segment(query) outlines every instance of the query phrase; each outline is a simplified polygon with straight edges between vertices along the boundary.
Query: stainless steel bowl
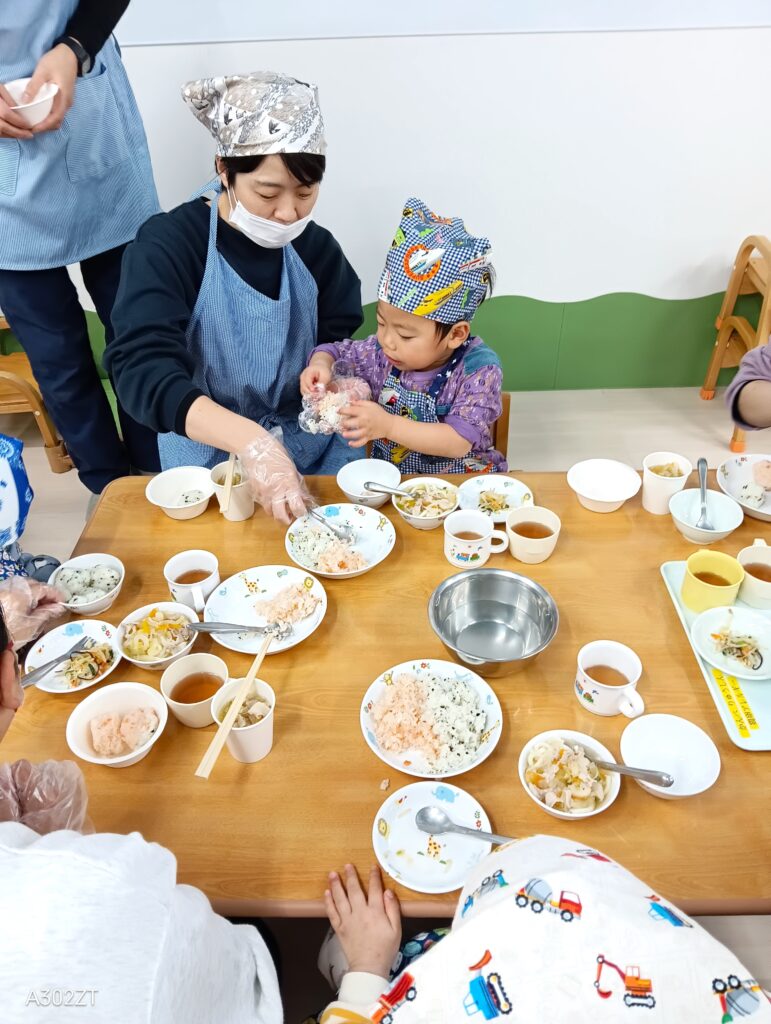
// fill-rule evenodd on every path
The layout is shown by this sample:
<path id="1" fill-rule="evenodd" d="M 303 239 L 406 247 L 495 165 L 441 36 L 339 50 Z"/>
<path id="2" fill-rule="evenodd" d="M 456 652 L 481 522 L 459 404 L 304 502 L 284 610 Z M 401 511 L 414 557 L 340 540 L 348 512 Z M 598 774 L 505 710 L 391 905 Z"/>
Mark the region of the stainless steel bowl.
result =
<path id="1" fill-rule="evenodd" d="M 533 660 L 551 643 L 558 629 L 559 617 L 556 605 L 548 591 L 528 577 L 505 570 L 481 568 L 462 572 L 443 581 L 430 596 L 428 612 L 431 625 L 450 653 L 457 659 L 485 675 L 502 675 L 517 671 Z"/>

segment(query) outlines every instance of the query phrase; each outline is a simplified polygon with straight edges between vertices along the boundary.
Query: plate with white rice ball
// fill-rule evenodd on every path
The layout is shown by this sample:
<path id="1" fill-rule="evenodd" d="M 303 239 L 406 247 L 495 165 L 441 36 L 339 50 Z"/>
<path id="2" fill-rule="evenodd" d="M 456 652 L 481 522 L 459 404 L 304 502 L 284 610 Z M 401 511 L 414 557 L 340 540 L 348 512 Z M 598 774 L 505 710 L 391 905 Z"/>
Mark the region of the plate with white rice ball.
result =
<path id="1" fill-rule="evenodd" d="M 734 455 L 719 466 L 716 473 L 716 479 L 719 486 L 724 493 L 735 500 L 749 517 L 766 522 L 771 522 L 771 455 L 766 454 Z"/>
<path id="2" fill-rule="evenodd" d="M 360 710 L 360 725 L 366 742 L 377 756 L 391 768 L 418 778 L 437 779 L 457 776 L 481 764 L 494 750 L 500 738 L 503 718 L 500 703 L 494 691 L 479 675 L 453 663 L 434 658 L 402 663 L 382 673 L 367 690 Z"/>
<path id="3" fill-rule="evenodd" d="M 335 527 L 351 527 L 354 540 L 350 544 L 337 539 L 330 530 L 309 515 L 299 519 L 288 528 L 285 541 L 286 550 L 293 562 L 307 571 L 326 578 L 350 578 L 364 574 L 382 562 L 392 552 L 395 542 L 395 530 L 392 522 L 377 509 L 350 503 L 338 503 L 318 507 L 315 511 L 326 519 Z"/>
<path id="4" fill-rule="evenodd" d="M 267 654 L 279 653 L 297 645 L 309 637 L 321 623 L 327 611 L 327 594 L 320 581 L 303 570 L 287 565 L 269 565 L 247 569 L 232 576 L 220 584 L 211 594 L 205 606 L 203 618 L 205 622 L 243 623 L 245 627 L 266 625 L 270 621 L 287 622 L 293 627 L 291 633 L 282 640 L 274 639 L 268 649 Z M 214 640 L 227 649 L 248 654 L 257 654 L 262 644 L 263 634 L 246 631 L 242 633 L 211 634 Z"/>

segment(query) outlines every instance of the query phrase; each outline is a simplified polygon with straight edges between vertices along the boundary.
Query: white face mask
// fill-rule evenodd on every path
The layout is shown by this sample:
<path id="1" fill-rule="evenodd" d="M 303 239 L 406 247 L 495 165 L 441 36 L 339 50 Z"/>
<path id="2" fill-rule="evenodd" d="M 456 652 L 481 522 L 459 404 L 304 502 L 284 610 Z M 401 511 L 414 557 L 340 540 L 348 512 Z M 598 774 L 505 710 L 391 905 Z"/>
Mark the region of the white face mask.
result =
<path id="1" fill-rule="evenodd" d="M 255 243 L 263 247 L 274 249 L 286 246 L 301 234 L 312 218 L 310 214 L 306 217 L 289 224 L 285 224 L 260 217 L 249 212 L 238 199 L 233 205 L 234 195 L 228 187 L 228 197 L 230 205 L 229 222 L 240 230 Z"/>

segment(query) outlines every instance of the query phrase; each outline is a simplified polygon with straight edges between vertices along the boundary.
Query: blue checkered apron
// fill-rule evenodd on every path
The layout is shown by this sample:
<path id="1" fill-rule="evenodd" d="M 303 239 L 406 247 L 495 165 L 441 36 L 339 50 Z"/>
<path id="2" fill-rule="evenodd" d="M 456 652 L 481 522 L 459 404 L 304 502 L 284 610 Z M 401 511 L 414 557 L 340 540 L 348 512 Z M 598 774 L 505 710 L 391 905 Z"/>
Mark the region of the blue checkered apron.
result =
<path id="1" fill-rule="evenodd" d="M 76 82 L 74 102 L 59 130 L 45 132 L 26 140 L 0 138 L 0 268 L 8 270 L 45 270 L 79 262 L 132 240 L 144 221 L 159 211 L 147 144 L 141 119 L 115 39 L 110 37 L 94 60 L 93 70 Z M 39 58 L 65 29 L 78 0 L 11 0 L 0 5 L 0 83 L 31 75 Z"/>
<path id="2" fill-rule="evenodd" d="M 280 437 L 301 473 L 330 474 L 364 453 L 348 448 L 338 436 L 309 435 L 299 428 L 297 419 L 301 406 L 299 377 L 316 342 L 318 295 L 317 283 L 290 243 L 284 249 L 279 299 L 270 299 L 247 284 L 216 250 L 217 195 L 212 199 L 206 265 L 199 295 L 185 336 L 194 367 L 193 383 L 218 404 L 251 420 Z M 213 466 L 227 457 L 226 453 L 174 433 L 159 434 L 159 450 L 163 469 L 184 465 Z M 212 190 L 213 183 L 207 184 L 199 194 Z"/>

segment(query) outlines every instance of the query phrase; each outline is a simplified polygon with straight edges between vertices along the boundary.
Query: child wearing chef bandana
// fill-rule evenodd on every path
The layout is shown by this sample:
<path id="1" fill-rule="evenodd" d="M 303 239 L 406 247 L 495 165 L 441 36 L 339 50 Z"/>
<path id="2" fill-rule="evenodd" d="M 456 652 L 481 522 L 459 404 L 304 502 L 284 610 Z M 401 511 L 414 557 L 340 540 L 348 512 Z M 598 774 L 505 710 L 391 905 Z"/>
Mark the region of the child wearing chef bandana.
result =
<path id="1" fill-rule="evenodd" d="M 470 324 L 479 305 L 491 293 L 494 271 L 488 260 L 490 240 L 469 235 L 461 219 L 437 217 L 420 199 L 410 198 L 405 203 L 400 224 L 390 248 L 378 290 L 377 333 L 363 340 L 317 345 L 299 382 L 304 396 L 331 382 L 333 365 L 338 359 L 369 384 L 374 401 L 357 400 L 342 409 L 343 436 L 353 448 L 373 442 L 371 456 L 395 463 L 403 473 L 429 474 L 507 471 L 506 460 L 492 445 L 492 429 L 502 410 L 501 396 L 502 376 L 499 358 L 480 338 L 471 335 Z"/>

